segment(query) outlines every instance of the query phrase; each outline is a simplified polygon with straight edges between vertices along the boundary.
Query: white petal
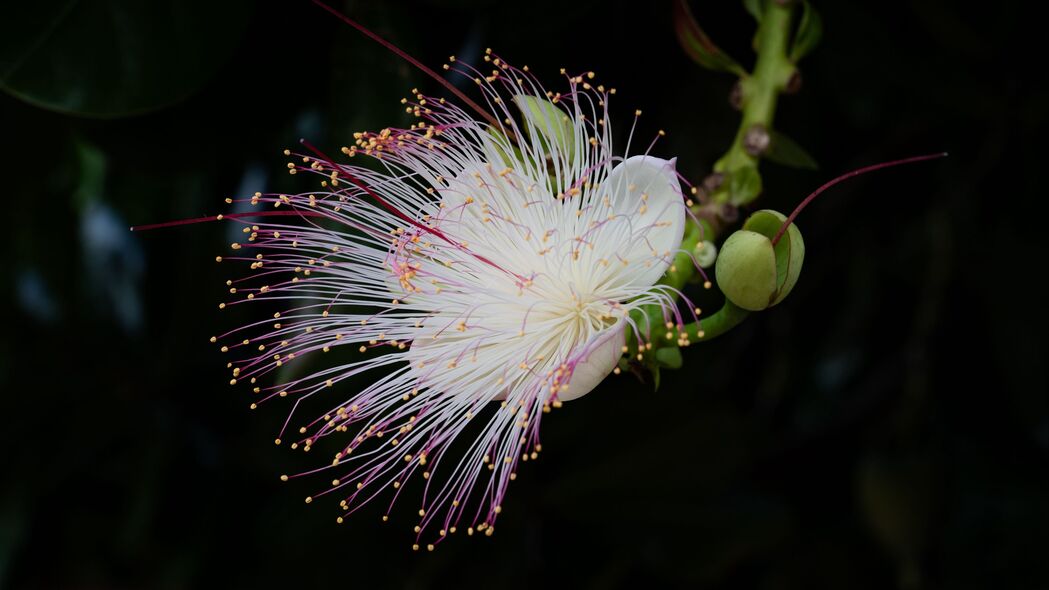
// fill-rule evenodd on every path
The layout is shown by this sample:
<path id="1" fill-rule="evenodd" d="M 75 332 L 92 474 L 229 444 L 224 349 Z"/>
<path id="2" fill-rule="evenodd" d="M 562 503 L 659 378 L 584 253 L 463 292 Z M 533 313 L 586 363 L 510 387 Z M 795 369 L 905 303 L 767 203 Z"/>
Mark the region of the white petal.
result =
<path id="1" fill-rule="evenodd" d="M 616 325 L 599 333 L 586 346 L 589 350 L 585 355 L 575 366 L 568 385 L 568 390 L 558 393 L 558 400 L 567 401 L 579 398 L 591 391 L 612 372 L 622 354 L 622 347 L 625 341 L 625 329 L 626 322 L 620 320 Z"/>
<path id="2" fill-rule="evenodd" d="M 604 183 L 609 192 L 613 212 L 626 218 L 631 227 L 632 238 L 627 251 L 621 255 L 631 264 L 623 267 L 623 283 L 637 287 L 647 287 L 656 283 L 670 265 L 682 241 L 685 225 L 685 206 L 675 169 L 676 159 L 666 160 L 650 156 L 632 156 L 613 169 Z"/>

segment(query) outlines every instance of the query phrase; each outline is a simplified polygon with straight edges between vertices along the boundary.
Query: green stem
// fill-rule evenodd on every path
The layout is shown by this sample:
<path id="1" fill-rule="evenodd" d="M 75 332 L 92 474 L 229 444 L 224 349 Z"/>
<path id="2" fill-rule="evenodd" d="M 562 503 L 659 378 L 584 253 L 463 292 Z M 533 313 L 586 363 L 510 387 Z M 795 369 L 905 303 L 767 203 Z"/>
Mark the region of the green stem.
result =
<path id="1" fill-rule="evenodd" d="M 676 255 L 670 268 L 659 283 L 680 291 L 684 286 L 696 273 L 692 258 L 689 255 L 700 241 L 712 239 L 712 228 L 710 224 L 700 221 L 701 225 L 690 223 L 687 227 L 686 233 L 680 247 L 681 251 Z M 654 326 L 660 327 L 664 324 L 663 309 L 660 305 L 647 305 L 631 313 L 631 318 L 639 329 L 651 332 Z M 632 354 L 636 346 L 636 340 L 628 330 L 626 341 L 630 347 Z"/>
<path id="2" fill-rule="evenodd" d="M 793 10 L 792 2 L 785 6 L 773 0 L 764 3 L 764 12 L 755 39 L 757 57 L 753 72 L 739 80 L 742 87 L 742 119 L 734 140 L 728 151 L 714 164 L 714 170 L 725 174 L 729 179 L 712 196 L 712 203 L 697 206 L 693 211 L 702 217 L 700 209 L 707 207 L 708 213 L 724 203 L 743 205 L 756 198 L 762 190 L 758 170 L 759 157 L 747 152 L 746 142 L 748 133 L 758 125 L 766 131 L 771 130 L 779 95 L 787 88 L 796 68 L 788 58 Z M 721 335 L 741 323 L 750 313 L 726 301 L 722 308 L 715 314 L 684 326 L 690 342 L 706 341 Z M 696 274 L 689 254 L 682 253 L 677 256 L 671 269 L 660 282 L 679 290 Z M 721 225 L 701 221 L 702 226 L 690 223 L 681 247 L 682 252 L 692 252 L 699 240 L 715 241 Z M 640 330 L 659 331 L 664 324 L 663 311 L 660 306 L 650 305 L 634 312 L 631 317 Z M 674 341 L 665 341 L 661 338 L 649 338 L 655 347 L 674 345 Z M 627 342 L 632 356 L 637 352 L 635 339 L 627 333 Z"/>
<path id="3" fill-rule="evenodd" d="M 721 335 L 738 325 L 749 316 L 750 312 L 739 307 L 726 300 L 720 310 L 712 315 L 687 325 L 685 330 L 691 342 L 707 341 Z"/>
<path id="4" fill-rule="evenodd" d="M 791 35 L 792 5 L 784 6 L 775 1 L 767 1 L 755 40 L 757 56 L 753 73 L 739 81 L 742 87 L 742 120 L 733 143 L 727 153 L 714 164 L 714 171 L 726 174 L 728 181 L 713 195 L 716 202 L 742 205 L 756 198 L 760 192 L 760 177 L 757 173 L 759 157 L 748 152 L 746 144 L 747 137 L 751 130 L 771 130 L 779 95 L 785 90 L 795 72 L 795 67 L 788 57 L 788 47 Z"/>

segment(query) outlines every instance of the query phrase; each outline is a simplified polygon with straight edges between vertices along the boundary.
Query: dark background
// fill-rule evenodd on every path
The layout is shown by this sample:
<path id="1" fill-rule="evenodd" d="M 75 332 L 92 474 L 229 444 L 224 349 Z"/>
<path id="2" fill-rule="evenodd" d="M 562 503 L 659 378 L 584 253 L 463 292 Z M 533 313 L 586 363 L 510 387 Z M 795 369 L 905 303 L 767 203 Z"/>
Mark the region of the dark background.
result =
<path id="1" fill-rule="evenodd" d="M 493 538 L 455 538 L 431 554 L 410 552 L 413 502 L 403 502 L 384 526 L 377 506 L 337 526 L 335 505 L 301 503 L 319 482 L 279 483 L 277 476 L 314 463 L 270 442 L 284 417 L 280 407 L 249 413 L 247 392 L 229 387 L 223 359 L 206 339 L 245 318 L 217 312 L 229 269 L 213 263 L 236 228 L 211 223 L 132 235 L 127 225 L 223 212 L 223 197 L 304 186 L 286 174 L 281 150 L 304 136 L 331 152 L 348 142 L 351 131 L 404 123 L 399 99 L 415 86 L 437 92 L 434 83 L 307 2 L 75 1 L 4 8 L 0 23 L 0 165 L 4 208 L 0 356 L 0 588 L 354 587 L 487 587 L 920 588 L 1048 588 L 1049 582 L 1049 408 L 1046 372 L 1046 237 L 1040 180 L 1049 100 L 1041 69 L 1022 76 L 1024 12 L 1006 3 L 817 3 L 826 25 L 823 43 L 803 64 L 803 90 L 781 101 L 776 126 L 806 147 L 822 165 L 818 172 L 763 165 L 766 192 L 756 205 L 787 211 L 824 180 L 864 164 L 947 149 L 951 158 L 858 178 L 821 197 L 799 219 L 809 252 L 799 285 L 788 299 L 722 338 L 687 350 L 685 370 L 664 373 L 660 390 L 622 375 L 544 420 L 544 459 L 523 465 Z M 726 100 L 733 80 L 690 63 L 674 40 L 669 2 L 459 2 L 351 2 L 339 7 L 434 67 L 452 53 L 474 63 L 486 45 L 557 87 L 558 67 L 594 71 L 619 89 L 613 119 L 643 108 L 640 137 L 668 129 L 656 155 L 679 157 L 679 170 L 699 181 L 729 144 L 739 119 Z M 754 23 L 739 3 L 693 3 L 697 18 L 721 46 L 749 66 Z"/>

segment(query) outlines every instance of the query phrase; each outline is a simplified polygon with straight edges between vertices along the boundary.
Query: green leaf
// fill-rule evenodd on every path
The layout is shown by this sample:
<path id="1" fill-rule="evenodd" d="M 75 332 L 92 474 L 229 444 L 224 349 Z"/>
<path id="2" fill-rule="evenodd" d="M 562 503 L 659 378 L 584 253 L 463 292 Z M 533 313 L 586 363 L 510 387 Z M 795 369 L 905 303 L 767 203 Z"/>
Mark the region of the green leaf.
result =
<path id="1" fill-rule="evenodd" d="M 729 181 L 730 203 L 738 205 L 743 204 L 752 200 L 760 194 L 762 190 L 762 181 L 759 173 L 756 167 L 752 165 L 748 165 L 731 172 L 729 176 Z"/>
<path id="2" fill-rule="evenodd" d="M 216 73 L 236 47 L 250 15 L 248 1 L 213 2 L 206 0 L 121 0 L 95 1 L 67 0 L 61 3 L 33 2 L 19 4 L 18 9 L 7 10 L 0 22 L 0 89 L 32 105 L 49 110 L 91 117 L 120 117 L 154 110 L 186 98 Z"/>
<path id="3" fill-rule="evenodd" d="M 756 21 L 760 23 L 762 19 L 764 8 L 764 0 L 743 0 L 743 5 L 747 12 L 751 14 Z"/>
<path id="4" fill-rule="evenodd" d="M 796 63 L 813 50 L 818 44 L 822 35 L 822 21 L 818 12 L 814 9 L 809 1 L 805 0 L 803 4 L 803 13 L 790 50 L 789 57 L 792 62 Z"/>
<path id="5" fill-rule="evenodd" d="M 787 136 L 774 130 L 770 130 L 770 146 L 763 156 L 772 161 L 789 167 L 814 170 L 818 169 L 818 165 L 814 158 L 799 144 Z"/>
<path id="6" fill-rule="evenodd" d="M 716 71 L 723 71 L 733 73 L 740 77 L 744 77 L 748 74 L 738 63 L 719 48 L 702 29 L 694 18 L 685 0 L 676 0 L 673 4 L 673 16 L 675 31 L 680 44 L 688 56 L 694 61 L 705 68 Z"/>
<path id="7" fill-rule="evenodd" d="M 936 503 L 937 466 L 936 457 L 928 451 L 919 450 L 903 454 L 872 453 L 858 462 L 856 469 L 857 504 L 874 537 L 878 539 L 898 563 L 903 574 L 913 578 L 920 574 L 914 570 L 929 542 Z"/>
<path id="8" fill-rule="evenodd" d="M 85 141 L 77 140 L 74 144 L 78 161 L 80 177 L 78 184 L 72 195 L 72 199 L 75 206 L 82 211 L 91 203 L 102 198 L 104 191 L 107 163 L 107 159 L 104 153 L 97 147 Z"/>

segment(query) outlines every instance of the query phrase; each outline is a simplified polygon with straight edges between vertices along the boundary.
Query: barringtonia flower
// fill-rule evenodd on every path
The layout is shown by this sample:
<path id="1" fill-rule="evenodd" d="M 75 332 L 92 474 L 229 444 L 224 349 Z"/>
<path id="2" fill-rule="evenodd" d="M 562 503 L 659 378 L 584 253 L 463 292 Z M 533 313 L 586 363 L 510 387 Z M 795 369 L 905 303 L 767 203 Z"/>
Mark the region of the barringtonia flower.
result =
<path id="1" fill-rule="evenodd" d="M 662 308 L 668 325 L 683 325 L 672 289 L 656 284 L 680 249 L 687 212 L 673 161 L 646 155 L 614 156 L 607 103 L 614 90 L 593 84 L 593 73 L 568 77 L 565 94 L 547 93 L 526 69 L 516 69 L 489 53 L 489 75 L 453 60 L 446 68 L 474 78 L 490 111 L 481 122 L 450 102 L 415 93 L 405 106 L 419 121 L 408 128 L 359 133 L 339 163 L 311 147 L 288 164 L 291 172 L 319 176 L 318 190 L 296 195 L 256 193 L 249 203 L 279 208 L 244 228 L 246 238 L 232 258 L 249 263 L 253 274 L 228 284 L 236 299 L 222 305 L 266 306 L 266 317 L 215 339 L 238 358 L 230 364 L 234 383 L 250 381 L 259 402 L 290 402 L 290 413 L 276 441 L 306 450 L 323 445 L 334 454 L 314 471 L 291 476 L 323 475 L 324 489 L 307 499 L 336 496 L 344 517 L 375 498 L 393 504 L 409 480 L 422 479 L 416 544 L 427 529 L 435 542 L 458 529 L 490 533 L 520 462 L 537 458 L 541 417 L 552 408 L 590 392 L 614 369 L 625 350 L 625 333 L 648 334 L 648 326 L 636 326 L 629 313 L 646 305 Z M 321 416 L 303 413 L 307 406 L 322 406 Z M 346 163 L 364 157 L 368 166 Z"/>

